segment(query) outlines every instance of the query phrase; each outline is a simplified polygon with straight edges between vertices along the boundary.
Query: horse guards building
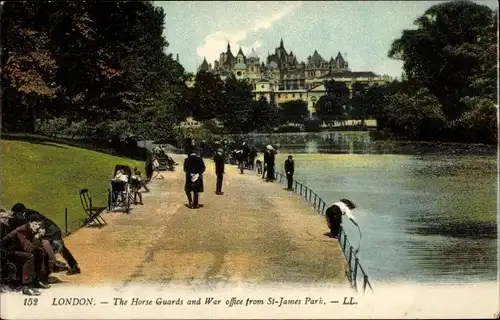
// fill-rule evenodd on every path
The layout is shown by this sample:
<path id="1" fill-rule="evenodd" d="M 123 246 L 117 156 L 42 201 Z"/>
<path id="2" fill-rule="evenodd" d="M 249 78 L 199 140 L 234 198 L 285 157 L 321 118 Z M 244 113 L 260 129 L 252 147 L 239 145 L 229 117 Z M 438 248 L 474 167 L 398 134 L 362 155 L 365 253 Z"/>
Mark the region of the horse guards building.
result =
<path id="1" fill-rule="evenodd" d="M 327 61 L 315 50 L 312 56 L 307 57 L 307 62 L 299 62 L 292 51 L 288 53 L 281 38 L 280 45 L 275 50 L 274 54 L 269 54 L 265 62 L 261 60 L 259 56 L 254 50 L 247 56 L 239 49 L 238 53 L 234 56 L 228 43 L 226 52 L 220 53 L 219 60 L 214 61 L 213 65 L 204 59 L 197 71 L 212 72 L 219 75 L 223 81 L 232 73 L 239 79 L 247 79 L 253 86 L 254 99 L 258 100 L 263 97 L 277 105 L 288 101 L 299 100 L 305 101 L 311 114 L 315 113 L 315 106 L 320 97 L 327 93 L 323 82 L 332 79 L 343 82 L 350 88 L 354 82 L 359 82 L 369 84 L 390 82 L 391 78 L 387 75 L 381 76 L 369 71 L 350 71 L 349 65 L 340 52 L 336 56 Z M 194 86 L 194 78 L 187 85 Z M 196 122 L 188 121 L 197 127 Z"/>
<path id="2" fill-rule="evenodd" d="M 212 72 L 220 75 L 223 80 L 232 72 L 239 79 L 246 79 L 253 85 L 254 98 L 258 101 L 263 95 L 269 101 L 278 104 L 293 100 L 302 100 L 307 103 L 310 111 L 314 112 L 315 105 L 319 98 L 326 93 L 323 82 L 332 79 L 345 82 L 350 89 L 354 82 L 359 82 L 371 84 L 387 82 L 391 80 L 389 76 L 380 76 L 370 71 L 351 71 L 347 62 L 339 51 L 336 57 L 327 61 L 315 50 L 312 56 L 307 57 L 307 62 L 299 62 L 292 51 L 288 53 L 281 38 L 280 45 L 275 50 L 274 54 L 269 54 L 265 62 L 260 60 L 259 55 L 253 50 L 247 57 L 240 49 L 235 57 L 232 52 L 230 44 L 228 43 L 226 52 L 220 53 L 220 59 L 211 64 L 204 59 L 198 70 Z"/>

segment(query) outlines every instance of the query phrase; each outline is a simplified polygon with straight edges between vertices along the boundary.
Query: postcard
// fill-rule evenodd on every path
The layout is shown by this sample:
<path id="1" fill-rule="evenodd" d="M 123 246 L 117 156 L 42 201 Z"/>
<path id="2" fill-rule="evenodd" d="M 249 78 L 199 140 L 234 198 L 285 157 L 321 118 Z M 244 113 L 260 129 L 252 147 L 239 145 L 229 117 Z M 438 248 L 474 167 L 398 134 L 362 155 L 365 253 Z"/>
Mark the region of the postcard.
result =
<path id="1" fill-rule="evenodd" d="M 2 1 L 1 5 L 2 89 L 0 200 L 0 311 L 2 319 L 230 319 L 500 318 L 498 218 L 498 3 L 494 1 L 371 1 L 287 2 L 264 1 L 22 2 Z"/>

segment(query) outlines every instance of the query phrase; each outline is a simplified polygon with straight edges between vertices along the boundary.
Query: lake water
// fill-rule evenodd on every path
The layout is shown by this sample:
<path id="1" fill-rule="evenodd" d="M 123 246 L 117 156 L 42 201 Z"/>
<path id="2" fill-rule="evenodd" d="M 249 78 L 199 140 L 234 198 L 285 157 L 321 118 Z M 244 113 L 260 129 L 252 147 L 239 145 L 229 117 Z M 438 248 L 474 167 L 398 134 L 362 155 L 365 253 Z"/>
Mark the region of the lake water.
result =
<path id="1" fill-rule="evenodd" d="M 358 207 L 354 212 L 360 224 L 363 234 L 358 255 L 361 263 L 374 283 L 398 281 L 425 282 L 467 282 L 490 281 L 497 279 L 497 255 L 498 249 L 497 226 L 497 152 L 496 147 L 459 144 L 433 144 L 373 142 L 366 132 L 345 133 L 332 132 L 313 134 L 250 135 L 243 138 L 252 146 L 261 148 L 271 143 L 279 149 L 277 169 L 283 173 L 282 164 L 289 152 L 294 155 L 296 166 L 295 179 L 307 185 L 329 204 L 344 197 L 354 200 Z M 344 227 L 352 244 L 356 247 L 359 242 L 359 232 L 345 219 Z M 234 136 L 237 141 L 243 136 Z"/>

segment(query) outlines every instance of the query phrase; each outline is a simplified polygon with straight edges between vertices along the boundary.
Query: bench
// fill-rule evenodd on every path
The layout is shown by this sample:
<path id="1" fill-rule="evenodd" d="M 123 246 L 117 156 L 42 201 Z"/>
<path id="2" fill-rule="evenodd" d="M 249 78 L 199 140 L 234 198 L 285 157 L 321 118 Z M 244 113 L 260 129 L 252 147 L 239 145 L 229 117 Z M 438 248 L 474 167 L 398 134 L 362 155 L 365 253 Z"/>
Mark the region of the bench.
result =
<path id="1" fill-rule="evenodd" d="M 84 221 L 83 226 L 87 226 L 91 223 L 96 221 L 100 228 L 107 224 L 103 217 L 101 215 L 108 207 L 96 207 L 92 206 L 92 199 L 89 195 L 88 189 L 82 189 L 80 192 L 80 198 L 82 206 L 87 216 L 87 217 Z"/>

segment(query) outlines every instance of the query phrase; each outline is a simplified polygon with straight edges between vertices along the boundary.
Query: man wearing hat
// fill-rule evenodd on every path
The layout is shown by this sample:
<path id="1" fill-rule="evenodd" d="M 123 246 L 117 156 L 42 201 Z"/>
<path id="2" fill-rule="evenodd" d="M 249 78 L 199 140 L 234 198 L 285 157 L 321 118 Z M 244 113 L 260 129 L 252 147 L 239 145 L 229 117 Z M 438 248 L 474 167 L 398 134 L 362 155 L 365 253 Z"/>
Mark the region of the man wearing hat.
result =
<path id="1" fill-rule="evenodd" d="M 219 148 L 214 156 L 215 168 L 216 178 L 217 176 L 216 185 L 216 194 L 219 195 L 223 195 L 222 189 L 223 181 L 223 176 L 224 172 L 225 162 L 224 154 L 222 148 Z"/>
<path id="2" fill-rule="evenodd" d="M 203 174 L 206 168 L 203 160 L 198 154 L 194 148 L 184 162 L 184 169 L 186 176 L 185 190 L 188 200 L 189 204 L 189 208 L 196 209 L 200 207 L 199 202 L 199 193 L 202 193 L 204 191 L 203 184 Z"/>
<path id="3" fill-rule="evenodd" d="M 275 171 L 275 151 L 274 149 L 271 145 L 267 145 L 266 150 L 264 154 L 264 159 L 265 169 L 267 172 L 266 182 L 273 182 L 275 179 L 274 173 Z"/>
<path id="4" fill-rule="evenodd" d="M 294 161 L 292 155 L 289 155 L 287 159 L 286 161 L 285 159 L 284 168 L 286 173 L 287 183 L 287 190 L 292 191 L 293 189 L 293 183 L 294 165 Z"/>
<path id="5" fill-rule="evenodd" d="M 338 238 L 340 232 L 340 228 L 342 223 L 342 216 L 345 215 L 350 219 L 352 223 L 358 226 L 357 222 L 355 221 L 355 217 L 350 212 L 356 208 L 355 204 L 351 201 L 347 199 L 342 199 L 338 202 L 336 202 L 327 209 L 325 213 L 326 218 L 331 234 L 332 238 Z"/>
<path id="6" fill-rule="evenodd" d="M 21 223 L 27 223 L 32 217 L 44 222 L 45 235 L 43 236 L 49 241 L 54 253 L 60 253 L 64 259 L 68 263 L 69 269 L 67 273 L 68 275 L 79 274 L 81 271 L 76 260 L 64 243 L 61 229 L 51 220 L 35 210 L 27 209 L 25 205 L 21 203 L 18 203 L 13 206 L 11 210 L 16 221 L 21 221 Z"/>
<path id="7" fill-rule="evenodd" d="M 48 271 L 44 262 L 44 256 L 41 237 L 42 238 L 44 234 L 43 221 L 36 217 L 30 217 L 28 222 L 16 228 L 0 239 L 0 247 L 6 251 L 8 256 L 7 258 L 21 266 L 22 272 L 21 284 L 23 288 L 22 291 L 24 295 L 41 295 L 37 288 L 48 289 L 51 285 L 44 283 L 48 275 Z"/>

